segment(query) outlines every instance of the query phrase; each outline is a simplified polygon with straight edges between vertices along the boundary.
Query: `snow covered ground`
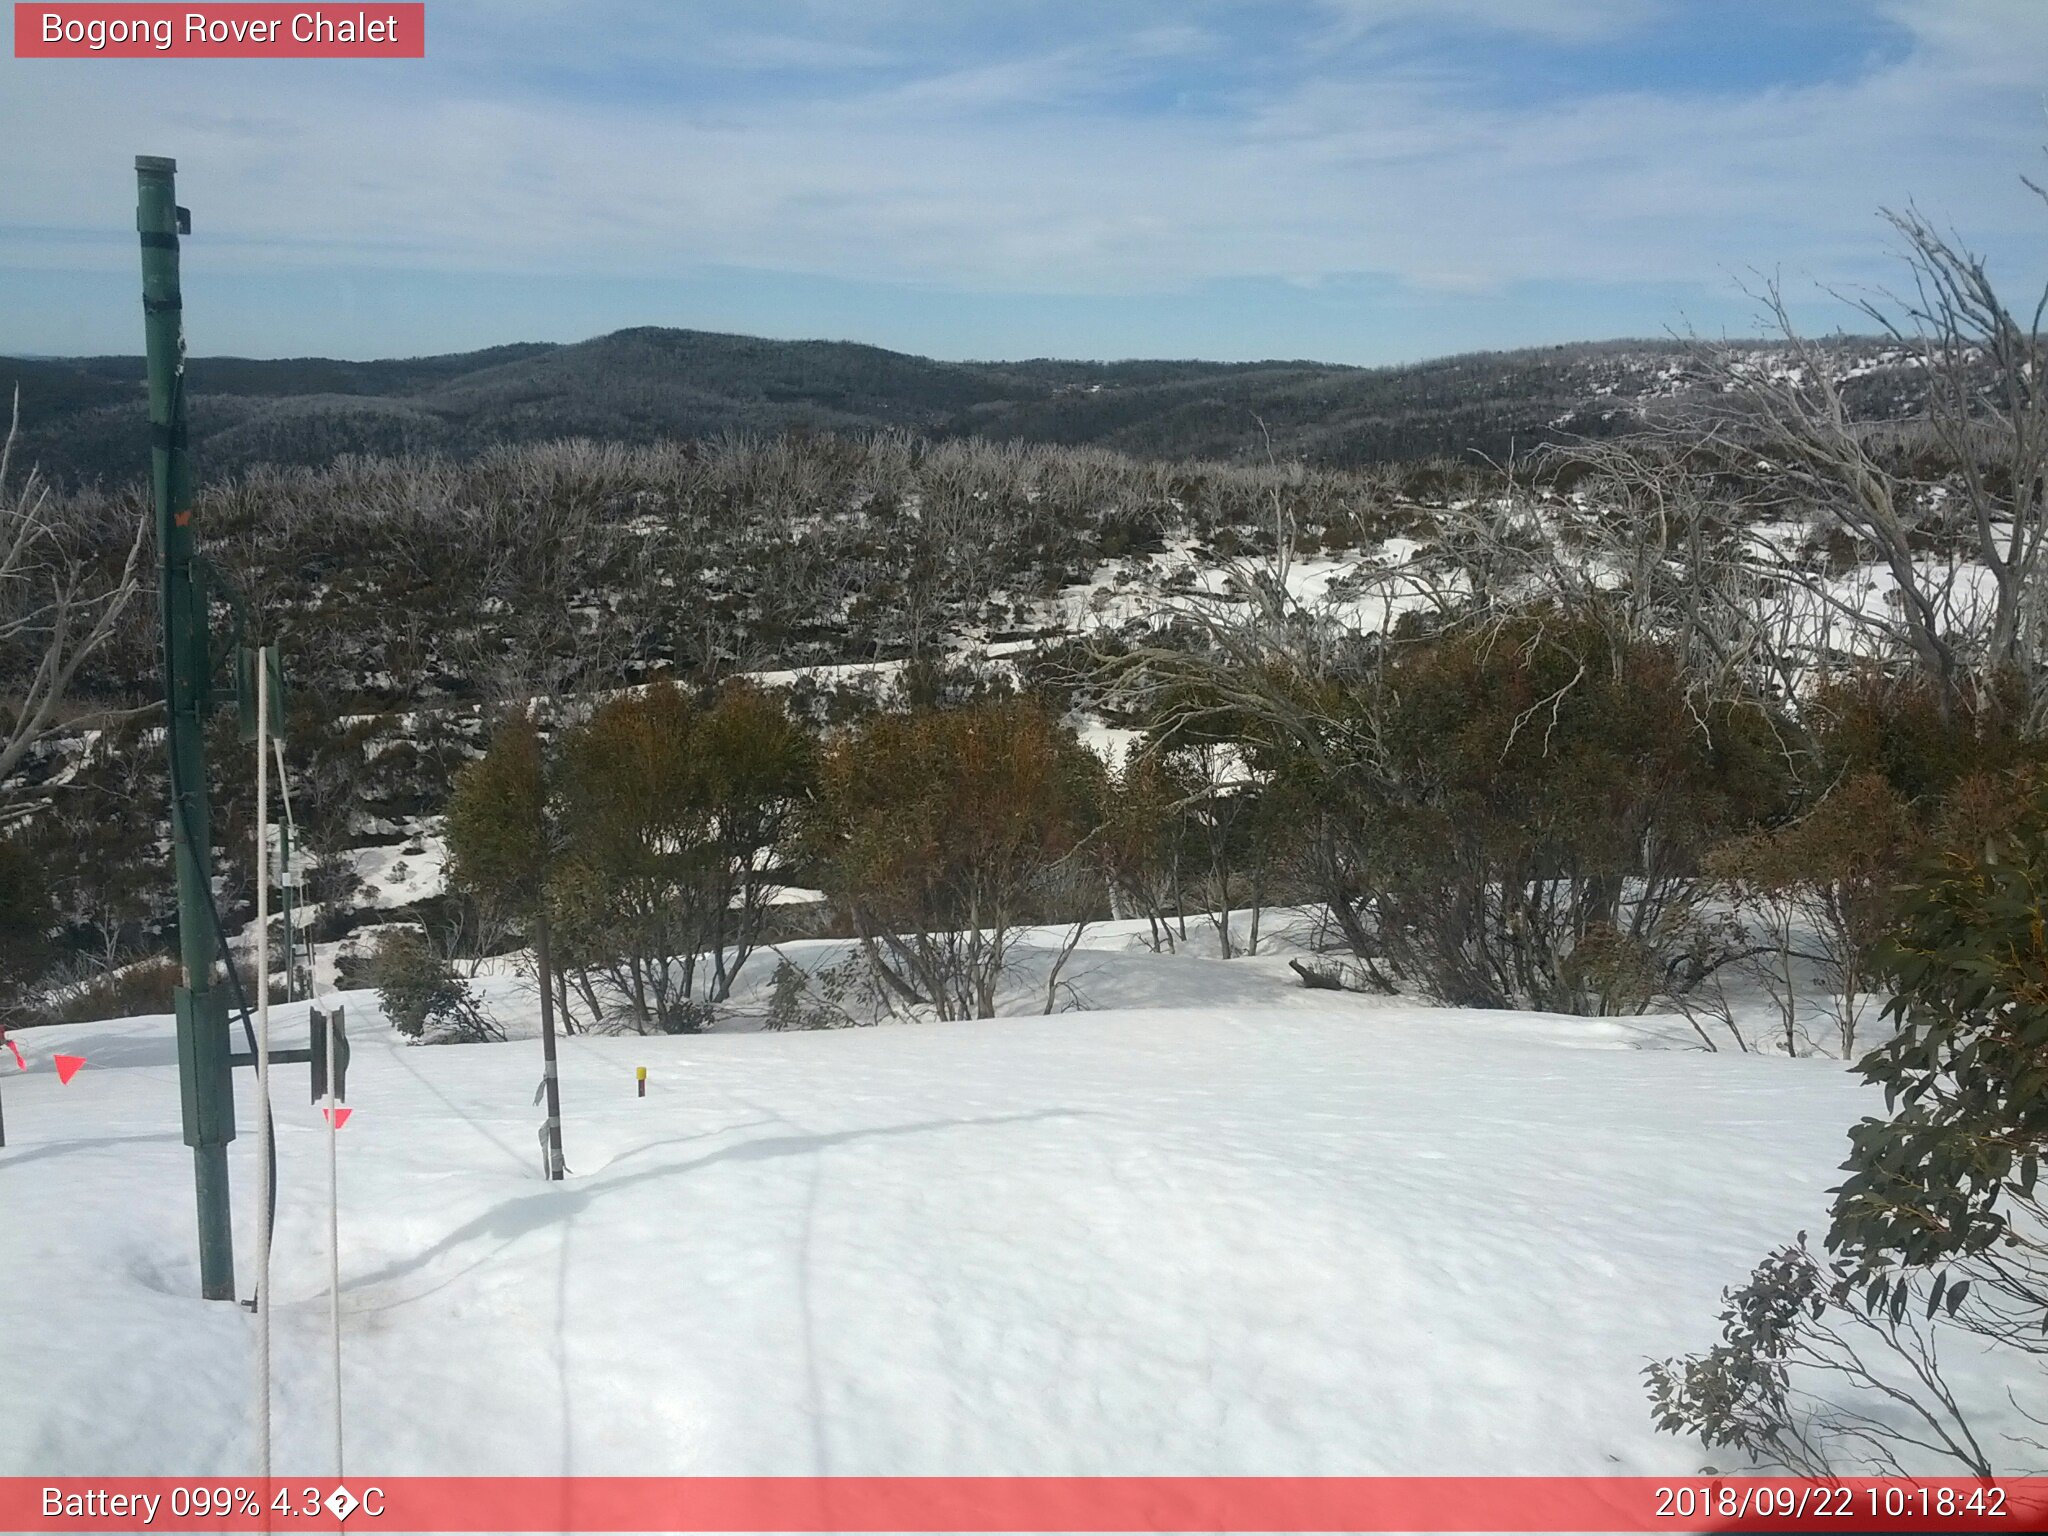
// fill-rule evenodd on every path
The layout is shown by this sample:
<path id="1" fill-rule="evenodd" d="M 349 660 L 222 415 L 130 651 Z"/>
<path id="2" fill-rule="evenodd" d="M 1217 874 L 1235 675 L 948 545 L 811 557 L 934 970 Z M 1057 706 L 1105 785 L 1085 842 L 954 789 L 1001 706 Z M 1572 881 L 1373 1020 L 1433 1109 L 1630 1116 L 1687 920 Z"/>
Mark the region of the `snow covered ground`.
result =
<path id="1" fill-rule="evenodd" d="M 1105 949 L 1075 957 L 1077 988 L 1098 1012 L 803 1033 L 566 1039 L 562 1062 L 569 1182 L 539 1181 L 534 1043 L 409 1047 L 376 1021 L 373 997 L 351 994 L 353 1118 L 341 1133 L 344 1343 L 351 1466 L 384 1475 L 415 1473 L 1690 1473 L 1709 1457 L 1652 1429 L 1639 1373 L 1646 1361 L 1709 1343 L 1720 1290 L 1797 1229 L 1821 1226 L 1848 1124 L 1880 1102 L 1837 1063 L 1687 1051 L 1682 1024 L 1446 1010 L 1290 987 L 1279 959 L 1226 961 Z M 0 1361 L 0 1474 L 233 1474 L 251 1469 L 252 1316 L 198 1300 L 190 1155 L 180 1142 L 172 1025 L 155 1017 L 48 1029 L 23 1036 L 30 1072 L 6 1064 L 0 1286 L 12 1314 Z M 282 1184 L 274 1321 L 280 1470 L 326 1471 L 324 1132 L 298 1067 L 276 1069 Z M 250 1287 L 258 1161 L 250 1073 L 239 1073 L 243 1135 L 234 1145 L 240 1280 Z M 67 1087 L 49 1066 L 56 1050 L 89 1060 Z M 278 1013 L 281 1040 L 304 1039 L 303 1008 Z M 502 1008 L 521 1006 L 516 979 L 488 983 Z"/>

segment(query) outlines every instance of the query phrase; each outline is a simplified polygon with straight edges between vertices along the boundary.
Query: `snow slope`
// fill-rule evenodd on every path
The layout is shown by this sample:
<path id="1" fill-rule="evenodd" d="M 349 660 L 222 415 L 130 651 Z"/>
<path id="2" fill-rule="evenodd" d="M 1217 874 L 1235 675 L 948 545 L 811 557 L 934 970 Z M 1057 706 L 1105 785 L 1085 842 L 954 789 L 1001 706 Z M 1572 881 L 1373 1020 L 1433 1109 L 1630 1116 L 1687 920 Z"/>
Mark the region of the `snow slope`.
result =
<path id="1" fill-rule="evenodd" d="M 1639 1376 L 1644 1361 L 1707 1343 L 1719 1297 L 1770 1246 L 1821 1222 L 1847 1125 L 1878 1102 L 1835 1062 L 1689 1053 L 1636 1023 L 1446 1010 L 1287 988 L 1269 963 L 1113 955 L 1105 1002 L 1148 988 L 1158 1006 L 959 1024 L 906 1024 L 818 1033 L 567 1039 L 562 1062 L 569 1183 L 538 1181 L 534 1043 L 411 1048 L 376 1023 L 370 996 L 349 997 L 357 1044 L 342 1151 L 344 1331 L 351 1467 L 401 1473 L 1643 1473 L 1696 1470 L 1703 1452 L 1652 1430 Z M 6 1067 L 0 1286 L 13 1314 L 0 1355 L 0 1474 L 233 1473 L 250 1469 L 251 1316 L 197 1299 L 190 1158 L 180 1141 L 171 1021 L 159 1018 L 49 1029 L 25 1037 L 31 1072 Z M 324 1154 L 301 1067 L 276 1072 L 283 1176 L 275 1323 L 279 1470 L 325 1472 Z M 249 1074 L 240 1073 L 244 1134 L 234 1148 L 241 1285 L 249 1289 L 257 1168 Z M 90 1060 L 67 1088 L 49 1068 L 55 1049 Z M 278 1036 L 303 1038 L 303 1011 L 284 1009 Z"/>

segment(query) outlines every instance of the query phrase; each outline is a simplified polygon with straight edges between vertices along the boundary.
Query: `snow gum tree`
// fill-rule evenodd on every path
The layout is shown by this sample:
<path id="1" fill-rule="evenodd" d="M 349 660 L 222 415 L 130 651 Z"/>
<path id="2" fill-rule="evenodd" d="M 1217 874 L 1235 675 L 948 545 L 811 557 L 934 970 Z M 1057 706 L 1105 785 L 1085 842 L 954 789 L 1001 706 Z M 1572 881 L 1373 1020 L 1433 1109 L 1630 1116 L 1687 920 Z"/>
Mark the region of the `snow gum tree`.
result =
<path id="1" fill-rule="evenodd" d="M 1190 854 L 1185 808 L 1195 795 L 1184 774 L 1161 753 L 1134 749 L 1105 781 L 1101 823 L 1094 844 L 1094 858 L 1109 888 L 1113 909 L 1118 917 L 1143 915 L 1146 919 L 1154 952 L 1174 947 L 1176 935 L 1185 937 L 1185 915 L 1181 896 L 1183 870 Z"/>
<path id="2" fill-rule="evenodd" d="M 1890 934 L 1915 864 L 1935 847 L 1982 848 L 1984 833 L 2005 828 L 2016 814 L 2014 772 L 2042 759 L 2042 745 L 2027 734 L 2025 705 L 2013 678 L 1988 689 L 1966 681 L 1949 696 L 1916 669 L 1897 674 L 1867 665 L 1824 678 L 1801 703 L 1801 747 L 1794 757 L 1799 796 L 1791 816 L 1718 849 L 1710 863 L 1759 940 L 1749 962 L 1779 1002 L 1788 1051 L 1797 1047 L 1794 1001 L 1798 967 L 1812 966 L 1834 1017 L 1839 1053 L 1850 1058 L 1872 986 L 1878 945 Z"/>
<path id="3" fill-rule="evenodd" d="M 1315 808 L 1313 786 L 1305 782 L 1292 755 L 1256 714 L 1234 709 L 1212 689 L 1191 682 L 1144 742 L 1144 756 L 1157 767 L 1128 769 L 1111 802 L 1113 810 L 1146 790 L 1149 776 L 1155 794 L 1162 778 L 1181 791 L 1166 807 L 1178 899 L 1183 869 L 1192 870 L 1203 905 L 1209 909 L 1221 957 L 1257 953 L 1263 910 L 1279 877 L 1298 860 Z M 1237 907 L 1248 909 L 1242 931 L 1233 926 Z"/>
<path id="4" fill-rule="evenodd" d="M 1467 609 L 1374 638 L 1336 630 L 1313 614 L 1272 609 L 1217 624 L 1186 650 L 1150 649 L 1118 667 L 1117 680 L 1146 705 L 1169 740 L 1189 732 L 1234 734 L 1251 774 L 1289 808 L 1295 866 L 1376 985 L 1391 973 L 1446 1003 L 1586 1012 L 1631 1012 L 1694 987 L 1733 951 L 1702 915 L 1708 851 L 1781 815 L 1789 805 L 1785 720 L 1751 696 L 1702 688 L 1673 646 L 1641 631 L 1626 612 L 1597 600 Z"/>
<path id="5" fill-rule="evenodd" d="M 684 1032 L 702 1027 L 762 937 L 771 896 L 781 881 L 795 814 L 810 793 L 814 751 L 810 737 L 772 698 L 747 685 L 730 685 L 704 705 L 667 681 L 605 703 L 563 742 L 561 891 L 574 912 L 578 946 L 625 999 L 636 1029 Z"/>
<path id="6" fill-rule="evenodd" d="M 999 983 L 1019 924 L 1085 918 L 1069 904 L 1088 899 L 1066 879 L 1098 820 L 1104 770 L 1071 732 L 1030 700 L 986 701 L 960 709 L 877 716 L 829 745 L 823 757 L 813 839 L 824 887 L 857 933 L 880 984 L 898 1001 L 951 1019 L 995 1016 Z"/>
<path id="7" fill-rule="evenodd" d="M 541 1132 L 549 1180 L 566 1177 L 555 1047 L 556 979 L 550 940 L 550 879 L 557 864 L 558 843 L 547 764 L 539 728 L 522 710 L 504 720 L 485 757 L 458 777 L 446 820 L 450 885 L 531 923 L 540 1000 L 547 1117 Z"/>
<path id="8" fill-rule="evenodd" d="M 1381 945 L 1395 965 L 1450 1002 L 1588 1012 L 1636 1011 L 1656 995 L 1689 986 L 1687 932 L 1705 883 L 1701 861 L 1709 848 L 1782 807 L 1786 793 L 1778 722 L 1754 702 L 1695 699 L 1669 648 L 1607 628 L 1592 617 L 1533 611 L 1444 637 L 1395 658 L 1380 681 L 1385 795 L 1360 826 L 1359 853 L 1375 901 Z"/>
<path id="9" fill-rule="evenodd" d="M 1794 821 L 1739 839 L 1715 852 L 1708 867 L 1724 881 L 1743 914 L 1755 920 L 1760 940 L 1751 964 L 1779 1005 L 1788 1054 L 1798 1054 L 1795 1006 L 1800 985 L 1794 962 L 1817 965 L 1824 990 L 1834 999 L 1841 1055 L 1851 1056 L 1870 981 L 1870 955 L 1891 924 L 1895 906 L 1894 887 L 1918 840 L 1909 808 L 1883 776 L 1866 770 L 1837 783 Z"/>
<path id="10" fill-rule="evenodd" d="M 451 885 L 481 903 L 500 907 L 530 921 L 541 914 L 555 848 L 550 826 L 549 789 L 539 729 L 525 713 L 513 713 L 499 727 L 485 757 L 460 774 L 448 805 L 445 827 Z"/>

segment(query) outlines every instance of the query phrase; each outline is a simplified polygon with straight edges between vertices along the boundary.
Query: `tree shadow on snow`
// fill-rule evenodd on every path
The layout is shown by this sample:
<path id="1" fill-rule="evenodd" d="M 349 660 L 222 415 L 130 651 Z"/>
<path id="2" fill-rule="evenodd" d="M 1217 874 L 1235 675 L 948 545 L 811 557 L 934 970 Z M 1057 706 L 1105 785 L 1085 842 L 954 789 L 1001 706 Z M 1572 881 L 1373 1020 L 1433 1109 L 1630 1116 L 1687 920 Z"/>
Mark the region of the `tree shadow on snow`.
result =
<path id="1" fill-rule="evenodd" d="M 129 1144 L 156 1142 L 175 1143 L 181 1140 L 180 1132 L 167 1131 L 158 1133 L 64 1139 L 51 1142 L 33 1143 L 0 1149 L 0 1170 L 10 1169 L 46 1157 Z"/>
<path id="2" fill-rule="evenodd" d="M 449 1232 L 425 1249 L 347 1282 L 343 1292 L 352 1294 L 373 1290 L 425 1270 L 441 1257 L 479 1239 L 499 1239 L 493 1249 L 425 1291 L 360 1311 L 384 1311 L 425 1298 L 485 1263 L 524 1236 L 574 1219 L 597 1198 L 649 1181 L 687 1174 L 718 1163 L 759 1161 L 814 1154 L 836 1146 L 863 1141 L 926 1134 L 951 1129 L 1006 1124 L 1083 1115 L 1081 1110 L 1041 1110 L 1024 1113 L 964 1119 L 936 1120 L 858 1130 L 757 1138 L 721 1148 L 689 1161 L 653 1167 L 608 1180 L 601 1175 L 545 1188 L 501 1202 Z"/>

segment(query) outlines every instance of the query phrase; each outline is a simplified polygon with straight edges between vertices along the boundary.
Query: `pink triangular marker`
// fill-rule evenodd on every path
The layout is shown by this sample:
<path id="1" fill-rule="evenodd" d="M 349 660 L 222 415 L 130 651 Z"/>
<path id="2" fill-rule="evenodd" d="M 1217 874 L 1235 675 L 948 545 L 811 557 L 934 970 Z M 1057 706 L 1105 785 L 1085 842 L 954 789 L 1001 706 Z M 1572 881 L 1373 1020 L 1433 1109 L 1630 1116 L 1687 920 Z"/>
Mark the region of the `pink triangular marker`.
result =
<path id="1" fill-rule="evenodd" d="M 338 1106 L 330 1111 L 324 1106 L 322 1110 L 323 1118 L 331 1117 L 336 1130 L 345 1126 L 352 1112 L 351 1106 Z"/>
<path id="2" fill-rule="evenodd" d="M 84 1057 L 57 1054 L 51 1058 L 61 1083 L 68 1084 L 72 1077 L 87 1063 Z"/>

